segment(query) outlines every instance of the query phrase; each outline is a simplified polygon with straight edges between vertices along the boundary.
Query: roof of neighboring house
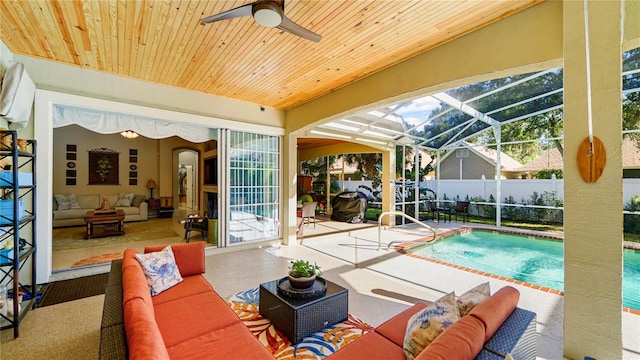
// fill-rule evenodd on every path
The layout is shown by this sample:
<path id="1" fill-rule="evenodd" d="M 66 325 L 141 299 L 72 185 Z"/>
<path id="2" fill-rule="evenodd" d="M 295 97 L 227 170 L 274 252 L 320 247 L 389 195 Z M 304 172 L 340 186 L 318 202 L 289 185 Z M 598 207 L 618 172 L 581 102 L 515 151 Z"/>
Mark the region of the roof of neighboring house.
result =
<path id="1" fill-rule="evenodd" d="M 563 158 L 558 149 L 554 147 L 541 154 L 531 161 L 525 164 L 517 170 L 524 171 L 537 171 L 545 169 L 563 169 Z"/>
<path id="2" fill-rule="evenodd" d="M 463 145 L 471 151 L 475 153 L 480 157 L 495 166 L 497 162 L 497 150 L 485 147 L 478 146 L 464 141 Z M 503 152 L 501 152 L 500 158 L 502 170 L 507 171 L 520 171 L 519 169 L 523 165 L 519 162 Z M 452 154 L 455 154 L 455 150 L 450 151 L 441 158 L 441 162 Z"/>
<path id="3" fill-rule="evenodd" d="M 522 171 L 538 171 L 544 169 L 563 169 L 563 158 L 557 148 L 552 148 L 537 157 L 537 158 L 527 163 L 517 170 Z M 637 142 L 631 139 L 624 139 L 622 147 L 622 162 L 623 168 L 640 168 L 640 149 L 638 146 Z"/>

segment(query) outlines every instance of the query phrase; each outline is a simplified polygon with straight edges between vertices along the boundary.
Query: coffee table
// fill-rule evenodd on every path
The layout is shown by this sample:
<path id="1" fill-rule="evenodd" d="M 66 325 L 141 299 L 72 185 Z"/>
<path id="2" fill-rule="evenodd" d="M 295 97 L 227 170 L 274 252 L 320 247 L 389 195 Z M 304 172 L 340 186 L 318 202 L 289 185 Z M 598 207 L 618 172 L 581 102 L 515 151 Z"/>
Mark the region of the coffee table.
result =
<path id="1" fill-rule="evenodd" d="M 284 296 L 278 292 L 279 279 L 260 284 L 259 305 L 259 311 L 262 316 L 270 320 L 276 328 L 282 332 L 293 344 L 298 343 L 305 337 L 326 327 L 343 321 L 348 318 L 348 290 L 325 279 L 321 279 L 326 283 L 326 293 L 320 296 L 308 299 Z"/>
<path id="2" fill-rule="evenodd" d="M 97 237 L 102 237 L 116 235 L 124 235 L 124 219 L 125 215 L 123 210 L 116 210 L 115 212 L 102 214 L 96 212 L 92 210 L 87 212 L 84 218 L 86 225 L 86 233 L 85 238 L 89 239 Z M 96 226 L 103 227 L 104 231 L 97 233 L 93 230 Z"/>

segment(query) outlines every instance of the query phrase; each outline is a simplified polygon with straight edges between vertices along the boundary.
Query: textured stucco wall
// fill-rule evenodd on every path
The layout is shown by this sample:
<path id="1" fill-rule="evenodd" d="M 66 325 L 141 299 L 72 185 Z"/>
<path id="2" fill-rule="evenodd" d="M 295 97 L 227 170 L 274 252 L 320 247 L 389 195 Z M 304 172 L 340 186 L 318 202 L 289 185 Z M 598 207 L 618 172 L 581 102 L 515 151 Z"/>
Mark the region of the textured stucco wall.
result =
<path id="1" fill-rule="evenodd" d="M 582 1 L 564 1 L 564 120 L 565 233 L 564 247 L 565 251 L 564 342 L 564 356 L 573 359 L 581 359 L 586 356 L 602 359 L 622 359 L 621 317 L 622 295 L 622 211 L 621 110 L 621 3 L 613 1 L 589 1 L 589 25 L 593 122 L 593 134 L 603 141 L 606 151 L 606 166 L 601 178 L 595 183 L 584 182 L 578 172 L 577 160 L 579 144 L 589 136 L 584 21 Z"/>

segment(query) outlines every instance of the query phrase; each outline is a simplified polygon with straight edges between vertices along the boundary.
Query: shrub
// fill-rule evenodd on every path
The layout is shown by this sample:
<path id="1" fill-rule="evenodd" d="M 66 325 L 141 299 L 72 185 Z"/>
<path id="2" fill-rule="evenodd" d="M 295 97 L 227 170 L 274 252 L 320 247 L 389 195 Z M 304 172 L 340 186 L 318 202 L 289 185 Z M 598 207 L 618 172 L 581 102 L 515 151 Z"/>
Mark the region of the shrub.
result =
<path id="1" fill-rule="evenodd" d="M 640 214 L 624 214 L 624 233 L 640 234 Z M 628 211 L 640 212 L 640 194 L 636 194 L 625 206 L 624 209 Z"/>

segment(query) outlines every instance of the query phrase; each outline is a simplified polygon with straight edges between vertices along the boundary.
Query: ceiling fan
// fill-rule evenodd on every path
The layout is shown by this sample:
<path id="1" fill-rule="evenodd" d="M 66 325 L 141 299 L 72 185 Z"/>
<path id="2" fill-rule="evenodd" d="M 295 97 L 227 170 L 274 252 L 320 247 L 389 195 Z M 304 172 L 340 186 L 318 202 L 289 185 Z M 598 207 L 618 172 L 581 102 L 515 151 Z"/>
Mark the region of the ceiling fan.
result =
<path id="1" fill-rule="evenodd" d="M 204 18 L 200 20 L 201 24 L 205 24 L 228 19 L 247 16 L 252 16 L 257 23 L 266 27 L 274 27 L 297 36 L 299 36 L 318 43 L 322 37 L 319 35 L 299 25 L 292 21 L 284 15 L 284 0 L 282 1 L 280 6 L 275 0 L 263 0 L 248 4 Z"/>

